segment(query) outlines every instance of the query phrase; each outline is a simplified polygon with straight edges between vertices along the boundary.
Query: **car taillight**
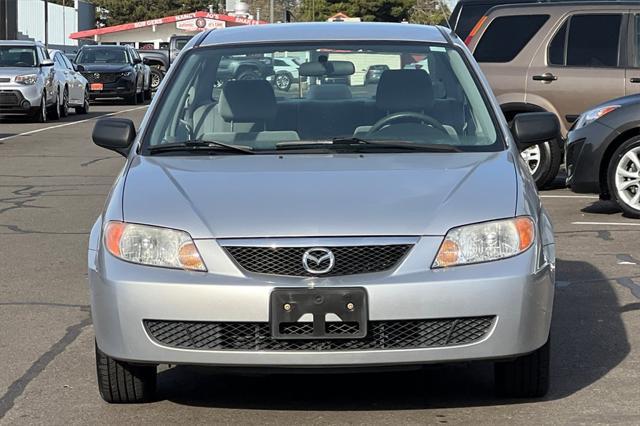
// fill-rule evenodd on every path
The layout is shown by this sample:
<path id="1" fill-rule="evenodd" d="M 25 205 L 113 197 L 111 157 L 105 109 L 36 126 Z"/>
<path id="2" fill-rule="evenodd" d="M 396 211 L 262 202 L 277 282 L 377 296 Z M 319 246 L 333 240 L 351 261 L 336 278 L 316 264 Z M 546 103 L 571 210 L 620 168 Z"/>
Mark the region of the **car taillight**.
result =
<path id="1" fill-rule="evenodd" d="M 465 40 L 465 43 L 468 47 L 472 39 L 480 29 L 482 25 L 483 25 L 487 18 L 487 16 L 482 16 L 477 22 L 468 35 Z"/>

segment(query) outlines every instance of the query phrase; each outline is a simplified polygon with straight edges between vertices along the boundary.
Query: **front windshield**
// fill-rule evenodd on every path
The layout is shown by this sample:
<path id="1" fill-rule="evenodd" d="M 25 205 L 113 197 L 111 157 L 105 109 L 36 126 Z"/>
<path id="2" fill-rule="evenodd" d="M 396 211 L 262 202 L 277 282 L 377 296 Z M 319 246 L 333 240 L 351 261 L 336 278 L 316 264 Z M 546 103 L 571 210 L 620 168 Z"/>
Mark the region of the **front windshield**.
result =
<path id="1" fill-rule="evenodd" d="M 327 43 L 238 47 L 206 47 L 189 51 L 163 95 L 152 119 L 154 125 L 144 138 L 143 154 L 161 150 L 155 148 L 165 144 L 215 142 L 246 148 L 257 154 L 273 153 L 286 148 L 291 151 L 363 149 L 363 144 L 373 148 L 373 142 L 383 142 L 388 150 L 391 145 L 412 145 L 436 148 L 447 147 L 454 151 L 495 151 L 504 149 L 486 102 L 466 63 L 456 49 L 447 46 L 423 43 Z M 382 70 L 378 78 L 371 78 L 370 69 Z M 284 57 L 293 67 L 278 67 Z M 171 155 L 184 155 L 171 150 Z"/>
<path id="2" fill-rule="evenodd" d="M 36 49 L 32 47 L 10 46 L 0 46 L 0 67 L 33 67 L 37 66 L 37 60 Z"/>
<path id="3" fill-rule="evenodd" d="M 125 50 L 120 48 L 106 48 L 88 48 L 82 49 L 76 58 L 76 63 L 81 64 L 124 64 L 128 62 Z"/>

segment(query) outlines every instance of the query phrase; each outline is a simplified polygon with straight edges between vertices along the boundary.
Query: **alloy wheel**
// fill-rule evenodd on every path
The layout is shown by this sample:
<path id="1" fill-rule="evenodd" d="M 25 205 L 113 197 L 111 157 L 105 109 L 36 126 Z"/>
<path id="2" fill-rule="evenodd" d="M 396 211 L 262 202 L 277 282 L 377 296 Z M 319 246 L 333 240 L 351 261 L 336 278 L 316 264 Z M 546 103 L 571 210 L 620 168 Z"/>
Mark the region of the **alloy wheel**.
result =
<path id="1" fill-rule="evenodd" d="M 640 210 L 640 146 L 631 149 L 624 154 L 620 159 L 616 167 L 615 174 L 615 187 L 620 200 L 633 209 Z"/>
<path id="2" fill-rule="evenodd" d="M 535 145 L 522 151 L 521 155 L 528 167 L 531 174 L 534 175 L 540 166 L 541 160 L 541 151 L 539 145 Z"/>
<path id="3" fill-rule="evenodd" d="M 157 89 L 157 88 L 160 84 L 161 80 L 159 75 L 154 73 L 152 73 L 151 76 L 151 83 L 150 87 L 153 89 Z"/>
<path id="4" fill-rule="evenodd" d="M 285 74 L 281 74 L 277 76 L 276 77 L 276 84 L 277 88 L 281 90 L 285 90 L 289 88 L 291 83 L 290 80 L 289 76 Z"/>

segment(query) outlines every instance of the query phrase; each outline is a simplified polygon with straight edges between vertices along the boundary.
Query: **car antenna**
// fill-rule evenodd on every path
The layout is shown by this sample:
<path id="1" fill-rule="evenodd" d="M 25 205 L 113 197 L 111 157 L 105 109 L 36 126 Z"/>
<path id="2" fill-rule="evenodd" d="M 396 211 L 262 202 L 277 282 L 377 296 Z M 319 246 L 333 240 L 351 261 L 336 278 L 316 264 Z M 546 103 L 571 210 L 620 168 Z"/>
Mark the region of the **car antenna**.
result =
<path id="1" fill-rule="evenodd" d="M 451 32 L 455 32 L 454 31 L 449 21 L 450 16 L 445 16 L 444 20 L 447 26 Z M 443 14 L 446 9 L 446 5 L 445 5 L 443 0 L 437 0 L 437 2 L 440 8 L 443 12 Z"/>

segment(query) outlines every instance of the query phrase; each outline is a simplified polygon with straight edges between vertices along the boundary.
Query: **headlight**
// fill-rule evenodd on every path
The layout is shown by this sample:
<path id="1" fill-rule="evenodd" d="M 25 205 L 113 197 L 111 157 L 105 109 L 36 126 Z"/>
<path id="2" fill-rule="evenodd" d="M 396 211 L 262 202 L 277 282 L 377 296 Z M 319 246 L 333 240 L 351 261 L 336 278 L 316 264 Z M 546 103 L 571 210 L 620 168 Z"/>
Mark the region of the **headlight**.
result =
<path id="1" fill-rule="evenodd" d="M 526 250 L 533 244 L 535 237 L 535 227 L 531 218 L 523 216 L 515 218 L 462 226 L 449 230 L 431 267 L 438 268 L 492 261 L 514 256 Z"/>
<path id="2" fill-rule="evenodd" d="M 18 83 L 26 85 L 32 85 L 36 83 L 37 81 L 37 74 L 30 74 L 26 75 L 19 75 L 15 77 L 15 82 Z"/>
<path id="3" fill-rule="evenodd" d="M 151 226 L 111 221 L 106 226 L 104 236 L 104 243 L 107 249 L 112 255 L 127 261 L 140 264 L 153 266 L 201 271 L 207 271 L 204 263 L 190 235 L 183 231 Z"/>
<path id="4" fill-rule="evenodd" d="M 123 77 L 127 77 L 131 75 L 132 74 L 131 71 L 126 71 L 128 72 L 122 72 L 121 75 Z"/>
<path id="5" fill-rule="evenodd" d="M 621 107 L 618 105 L 609 105 L 607 106 L 601 107 L 584 112 L 578 119 L 574 128 L 576 130 L 585 126 L 600 118 L 613 111 Z"/>

